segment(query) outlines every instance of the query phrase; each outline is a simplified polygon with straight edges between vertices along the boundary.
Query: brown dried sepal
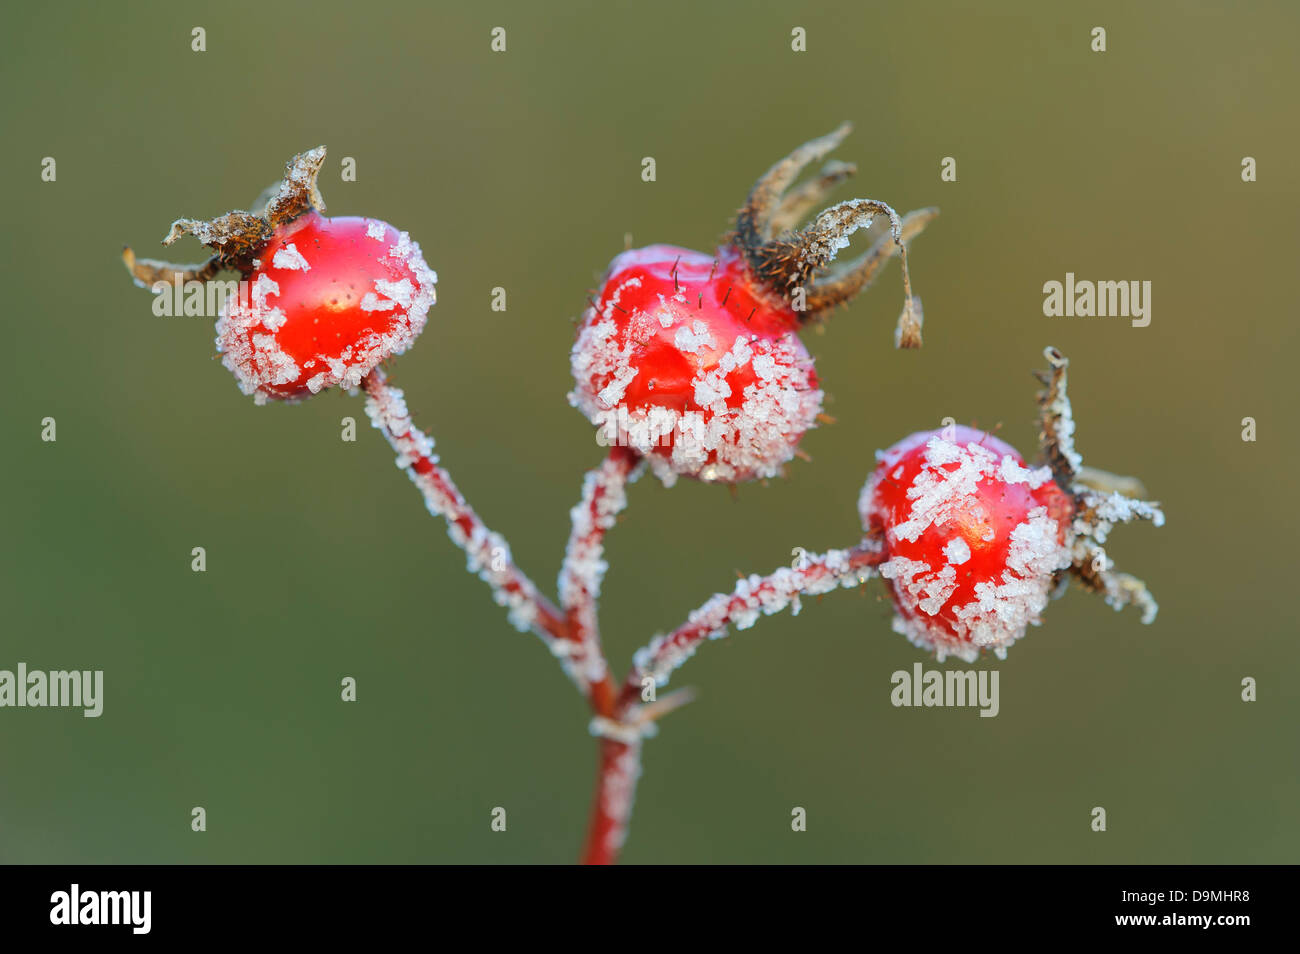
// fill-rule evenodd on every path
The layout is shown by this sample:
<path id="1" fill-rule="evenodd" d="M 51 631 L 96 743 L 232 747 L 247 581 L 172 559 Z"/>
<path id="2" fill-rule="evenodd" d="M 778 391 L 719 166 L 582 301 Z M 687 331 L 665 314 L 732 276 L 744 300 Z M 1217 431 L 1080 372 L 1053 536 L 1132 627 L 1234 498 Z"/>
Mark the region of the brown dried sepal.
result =
<path id="1" fill-rule="evenodd" d="M 1153 622 L 1159 608 L 1142 579 L 1117 571 L 1104 546 L 1114 525 L 1142 519 L 1161 527 L 1165 519 L 1158 503 L 1139 499 L 1143 485 L 1135 478 L 1119 476 L 1084 466 L 1074 444 L 1074 423 L 1067 385 L 1068 359 L 1052 346 L 1043 352 L 1049 363 L 1048 371 L 1034 373 L 1046 389 L 1039 393 L 1041 451 L 1057 485 L 1073 500 L 1074 509 L 1068 540 L 1073 564 L 1061 574 L 1068 574 L 1090 591 L 1102 593 L 1107 604 L 1118 610 L 1130 604 L 1143 610 L 1143 623 Z"/>
<path id="2" fill-rule="evenodd" d="M 773 166 L 758 180 L 737 216 L 732 240 L 742 251 L 758 283 L 790 302 L 799 287 L 805 292 L 801 316 L 806 323 L 839 304 L 845 303 L 867 287 L 881 268 L 895 253 L 901 257 L 906 302 L 896 330 L 896 345 L 907 348 L 920 347 L 923 315 L 919 299 L 912 296 L 906 246 L 938 213 L 932 208 L 915 211 L 902 218 L 885 202 L 863 199 L 848 200 L 823 210 L 804 230 L 796 230 L 797 223 L 833 189 L 857 171 L 853 165 L 831 161 L 818 176 L 792 189 L 793 182 L 808 164 L 823 158 L 846 138 L 852 125 L 845 123 L 832 133 L 806 143 Z M 864 255 L 830 272 L 829 267 L 854 232 L 869 227 L 874 216 L 885 215 L 890 222 L 889 233 L 880 237 Z"/>
<path id="3" fill-rule="evenodd" d="M 149 287 L 160 281 L 169 282 L 207 281 L 223 270 L 232 270 L 247 274 L 252 271 L 253 262 L 277 228 L 312 210 L 324 212 L 325 204 L 316 183 L 326 154 L 325 146 L 321 146 L 294 156 L 286 165 L 285 176 L 280 182 L 266 190 L 255 205 L 256 211 L 233 211 L 211 220 L 179 219 L 173 222 L 162 244 L 171 245 L 184 235 L 192 235 L 216 253 L 205 262 L 191 265 L 180 265 L 152 259 L 137 259 L 129 246 L 123 249 L 123 262 L 138 286 Z"/>

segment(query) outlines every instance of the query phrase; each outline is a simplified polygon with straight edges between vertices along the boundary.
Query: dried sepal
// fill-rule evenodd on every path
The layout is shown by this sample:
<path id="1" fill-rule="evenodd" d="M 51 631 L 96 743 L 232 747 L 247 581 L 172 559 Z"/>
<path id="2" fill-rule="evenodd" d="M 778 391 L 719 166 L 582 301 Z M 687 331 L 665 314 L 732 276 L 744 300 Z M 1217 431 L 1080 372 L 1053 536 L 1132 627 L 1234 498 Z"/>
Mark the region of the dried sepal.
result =
<path id="1" fill-rule="evenodd" d="M 803 183 L 787 192 L 777 205 L 768 222 L 768 231 L 773 235 L 795 229 L 832 190 L 857 173 L 857 167 L 850 163 L 833 160 L 826 163 L 818 176 Z"/>
<path id="2" fill-rule="evenodd" d="M 1043 352 L 1049 364 L 1048 371 L 1035 373 L 1046 389 L 1039 394 L 1041 450 L 1058 486 L 1072 497 L 1074 509 L 1069 536 L 1072 564 L 1066 572 L 1091 591 L 1102 593 L 1108 605 L 1118 610 L 1131 604 L 1142 610 L 1144 624 L 1154 621 L 1159 607 L 1141 580 L 1129 574 L 1117 572 L 1104 546 L 1115 525 L 1145 519 L 1158 527 L 1164 524 L 1164 515 L 1158 503 L 1139 499 L 1144 489 L 1136 478 L 1122 477 L 1084 466 L 1074 443 L 1075 427 L 1068 390 L 1068 359 L 1051 346 Z"/>
<path id="3" fill-rule="evenodd" d="M 895 347 L 903 349 L 914 349 L 922 346 L 922 329 L 924 317 L 920 297 L 914 297 L 909 294 L 897 323 L 895 333 Z"/>
<path id="4" fill-rule="evenodd" d="M 833 188 L 855 172 L 853 165 L 829 162 L 819 176 L 791 190 L 792 183 L 809 163 L 819 160 L 841 143 L 852 127 L 846 123 L 833 132 L 803 145 L 772 167 L 757 182 L 737 215 L 734 237 L 756 279 L 772 291 L 791 301 L 797 289 L 804 289 L 804 303 L 800 311 L 805 322 L 850 299 L 868 285 L 882 264 L 895 254 L 900 255 L 906 301 L 895 332 L 898 347 L 920 347 L 922 311 L 911 290 L 906 243 L 933 219 L 938 210 L 919 210 L 903 220 L 891 206 L 878 200 L 854 199 L 826 208 L 802 231 L 794 227 Z M 876 215 L 889 218 L 889 232 L 866 255 L 832 274 L 824 274 L 855 232 L 869 227 Z"/>
<path id="5" fill-rule="evenodd" d="M 1048 346 L 1043 353 L 1049 364 L 1049 370 L 1034 373 L 1046 389 L 1037 396 L 1040 409 L 1040 426 L 1039 441 L 1057 483 L 1063 490 L 1072 493 L 1082 459 L 1073 446 L 1074 424 L 1067 388 L 1067 372 L 1069 361 L 1056 348 Z"/>
<path id="6" fill-rule="evenodd" d="M 1084 487 L 1104 493 L 1117 492 L 1127 497 L 1140 498 L 1147 496 L 1146 488 L 1142 481 L 1135 477 L 1115 474 L 1082 464 L 1078 469 L 1075 479 L 1076 486 Z"/>
<path id="7" fill-rule="evenodd" d="M 326 206 L 317 184 L 319 172 L 326 155 L 326 147 L 320 146 L 294 156 L 286 165 L 285 176 L 267 202 L 261 214 L 273 227 L 289 222 L 311 209 L 324 213 Z"/>
<path id="8" fill-rule="evenodd" d="M 235 210 L 210 220 L 180 219 L 174 221 L 161 243 L 169 246 L 185 235 L 191 235 L 216 253 L 206 262 L 193 265 L 180 265 L 152 259 L 137 259 L 129 246 L 123 250 L 123 261 L 138 286 L 148 287 L 159 281 L 206 281 L 222 270 L 250 271 L 254 260 L 278 227 L 312 210 L 323 212 L 326 206 L 317 186 L 317 178 L 326 153 L 322 146 L 294 156 L 287 164 L 284 179 L 264 192 L 255 205 L 255 211 Z"/>
<path id="9" fill-rule="evenodd" d="M 868 251 L 852 261 L 838 265 L 821 276 L 810 287 L 807 299 L 810 311 L 821 312 L 848 301 L 867 288 L 872 282 L 881 268 L 900 251 L 900 246 L 895 240 L 892 231 L 877 239 Z M 904 245 L 913 240 L 939 213 L 939 209 L 931 207 L 907 213 L 901 220 L 901 237 Z"/>
<path id="10" fill-rule="evenodd" d="M 171 284 L 178 281 L 183 284 L 190 281 L 206 281 L 214 277 L 221 268 L 219 257 L 214 256 L 205 262 L 185 265 L 168 263 L 160 260 L 148 259 L 137 259 L 131 247 L 124 247 L 122 254 L 124 264 L 137 286 L 149 289 L 159 282 Z"/>
<path id="11" fill-rule="evenodd" d="M 739 243 L 744 248 L 757 248 L 774 236 L 773 219 L 777 213 L 784 194 L 807 165 L 823 158 L 840 144 L 852 130 L 852 124 L 845 122 L 831 133 L 803 144 L 770 168 L 753 186 L 745 204 L 736 215 L 736 231 Z"/>
<path id="12" fill-rule="evenodd" d="M 211 220 L 182 219 L 174 221 L 161 244 L 171 245 L 186 234 L 192 235 L 202 244 L 214 250 L 221 267 L 231 268 L 255 256 L 272 234 L 273 228 L 267 220 L 248 212 L 233 211 Z"/>

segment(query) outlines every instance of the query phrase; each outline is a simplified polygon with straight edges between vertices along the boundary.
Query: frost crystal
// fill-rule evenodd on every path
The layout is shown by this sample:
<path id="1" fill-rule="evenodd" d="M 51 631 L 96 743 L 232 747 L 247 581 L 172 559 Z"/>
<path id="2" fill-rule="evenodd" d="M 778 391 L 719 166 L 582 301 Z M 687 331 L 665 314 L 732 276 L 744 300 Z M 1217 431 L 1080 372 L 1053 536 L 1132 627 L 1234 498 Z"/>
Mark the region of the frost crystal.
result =
<path id="1" fill-rule="evenodd" d="M 971 555 L 969 545 L 962 537 L 958 536 L 951 539 L 944 548 L 944 552 L 948 562 L 954 565 L 961 565 L 968 561 Z"/>
<path id="2" fill-rule="evenodd" d="M 709 333 L 704 322 L 696 320 L 690 328 L 684 326 L 678 329 L 674 339 L 675 344 L 679 350 L 691 353 L 697 353 L 702 346 L 713 348 L 715 339 Z"/>
<path id="3" fill-rule="evenodd" d="M 310 267 L 307 261 L 297 249 L 293 243 L 288 243 L 282 248 L 276 251 L 272 260 L 272 267 L 280 269 L 309 271 Z"/>

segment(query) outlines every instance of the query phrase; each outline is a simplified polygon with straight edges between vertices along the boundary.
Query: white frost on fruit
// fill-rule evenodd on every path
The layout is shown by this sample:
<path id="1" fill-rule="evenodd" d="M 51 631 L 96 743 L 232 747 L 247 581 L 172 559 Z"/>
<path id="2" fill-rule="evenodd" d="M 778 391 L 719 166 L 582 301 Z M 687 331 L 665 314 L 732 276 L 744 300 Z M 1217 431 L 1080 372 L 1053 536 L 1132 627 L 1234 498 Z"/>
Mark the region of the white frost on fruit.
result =
<path id="1" fill-rule="evenodd" d="M 366 293 L 359 303 L 359 308 L 364 311 L 370 312 L 379 311 L 387 311 L 392 310 L 397 307 L 397 303 L 393 301 L 385 299 L 380 299 L 376 293 L 372 291 Z"/>
<path id="2" fill-rule="evenodd" d="M 636 277 L 618 285 L 601 311 L 588 310 L 571 355 L 571 368 L 576 384 L 568 399 L 595 425 L 608 428 L 616 419 L 619 441 L 645 455 L 653 472 L 667 486 L 681 475 L 725 481 L 776 476 L 794 454 L 796 438 L 816 424 L 824 393 L 813 385 L 812 362 L 792 334 L 776 341 L 739 334 L 726 352 L 717 353 L 715 336 L 701 320 L 679 325 L 672 341 L 678 349 L 700 360 L 690 384 L 690 400 L 684 409 L 655 405 L 653 391 L 643 406 L 622 406 L 628 386 L 641 370 L 636 363 L 647 345 L 675 322 L 664 319 L 674 306 L 663 303 L 649 314 L 640 311 L 615 317 L 615 305 L 624 289 L 641 284 Z M 759 380 L 748 382 L 733 376 L 751 365 Z"/>
<path id="3" fill-rule="evenodd" d="M 679 351 L 691 353 L 698 353 L 701 347 L 714 348 L 714 340 L 703 321 L 695 320 L 690 328 L 684 326 L 678 329 L 674 338 L 674 343 Z"/>
<path id="4" fill-rule="evenodd" d="M 890 538 L 913 542 L 929 527 L 944 524 L 971 502 L 977 485 L 983 480 L 996 479 L 1010 484 L 1022 483 L 1035 490 L 1050 478 L 1049 468 L 1026 469 L 1010 453 L 1002 455 L 976 442 L 960 444 L 949 441 L 940 436 L 931 436 L 926 443 L 925 464 L 906 492 L 912 504 L 908 518 L 890 530 Z M 864 499 L 874 488 L 874 479 L 864 490 Z"/>
<path id="5" fill-rule="evenodd" d="M 611 319 L 615 310 L 620 307 L 618 303 L 621 295 L 627 288 L 637 288 L 641 286 L 641 278 L 631 278 L 620 285 L 610 297 L 602 314 L 602 318 L 609 320 Z"/>
<path id="6" fill-rule="evenodd" d="M 969 517 L 984 521 L 987 515 L 976 489 L 983 483 L 1022 484 L 1034 491 L 1051 478 L 1047 468 L 1026 468 L 1006 444 L 962 428 L 963 433 L 954 442 L 937 435 L 920 435 L 918 440 L 904 441 L 880 456 L 881 466 L 865 484 L 859 504 L 865 527 L 874 520 L 886 527 L 886 543 L 915 543 L 924 535 L 938 533 L 943 561 L 939 566 L 895 553 L 880 566 L 880 575 L 891 582 L 897 605 L 892 628 L 919 648 L 935 652 L 939 662 L 951 655 L 973 663 L 983 648 L 1002 656 L 1006 648 L 1024 635 L 1029 625 L 1037 625 L 1053 590 L 1055 572 L 1071 566 L 1072 535 L 1068 529 L 1062 543 L 1061 528 L 1044 506 L 1033 507 L 1011 531 L 1004 566 L 997 578 L 976 582 L 970 599 L 956 596 L 962 573 L 970 573 L 971 544 L 962 532 Z M 905 491 L 909 505 L 903 520 L 894 523 L 887 508 L 876 499 L 884 471 L 896 482 L 903 478 L 906 467 L 896 463 L 924 443 L 923 464 Z M 979 538 L 987 544 L 995 538 L 991 525 L 983 528 Z"/>
<path id="7" fill-rule="evenodd" d="M 1047 513 L 1046 508 L 1038 507 L 1031 511 L 1023 522 L 1012 531 L 1006 569 L 998 580 L 981 582 L 975 586 L 975 600 L 953 608 L 953 614 L 959 622 L 958 633 L 969 638 L 971 644 L 979 648 L 1003 649 L 1024 635 L 1029 625 L 1039 625 L 1041 612 L 1047 607 L 1053 585 L 1053 573 L 1071 565 L 1070 548 L 1059 541 L 1059 526 Z"/>
<path id="8" fill-rule="evenodd" d="M 409 279 L 404 278 L 396 282 L 377 279 L 374 284 L 377 292 L 381 295 L 396 302 L 404 308 L 410 308 L 414 300 L 415 291 Z"/>
<path id="9" fill-rule="evenodd" d="M 425 326 L 429 309 L 435 303 L 437 275 L 425 262 L 419 247 L 406 232 L 401 232 L 382 260 L 394 277 L 374 281 L 375 292 L 367 292 L 360 303 L 361 310 L 383 313 L 382 330 L 373 330 L 339 354 L 320 352 L 302 359 L 302 365 L 281 346 L 278 335 L 288 320 L 282 308 L 271 300 L 281 296 L 281 285 L 264 272 L 258 273 L 246 301 L 239 296 L 227 296 L 216 324 L 216 344 L 224 365 L 235 375 L 242 392 L 253 396 L 260 405 L 270 397 L 286 398 L 274 389 L 290 386 L 300 379 L 305 367 L 326 366 L 300 385 L 311 395 L 329 387 L 357 388 L 364 376 L 389 357 L 405 352 Z M 272 266 L 290 271 L 301 271 L 283 264 L 302 256 L 295 250 L 287 259 L 280 256 L 293 247 L 290 243 L 271 256 Z M 288 396 L 292 400 L 305 395 Z"/>
<path id="10" fill-rule="evenodd" d="M 289 243 L 276 251 L 272 259 L 272 267 L 287 270 L 296 270 L 307 271 L 311 269 L 309 264 L 293 243 Z"/>
<path id="11" fill-rule="evenodd" d="M 970 558 L 971 554 L 969 546 L 964 538 L 957 535 L 944 546 L 944 553 L 949 563 L 958 566 L 967 562 Z"/>

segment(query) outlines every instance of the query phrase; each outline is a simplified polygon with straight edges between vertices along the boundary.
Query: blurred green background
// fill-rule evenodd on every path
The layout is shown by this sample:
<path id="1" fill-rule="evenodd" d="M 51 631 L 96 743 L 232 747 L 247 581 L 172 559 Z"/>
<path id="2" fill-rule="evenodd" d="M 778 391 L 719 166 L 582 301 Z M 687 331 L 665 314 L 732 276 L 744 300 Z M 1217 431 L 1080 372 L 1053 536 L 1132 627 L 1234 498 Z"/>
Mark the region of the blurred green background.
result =
<path id="1" fill-rule="evenodd" d="M 891 349 L 901 295 L 896 265 L 810 344 L 839 422 L 811 433 L 786 479 L 739 489 L 642 481 L 610 541 L 603 637 L 619 672 L 636 648 L 744 572 L 788 564 L 792 547 L 820 550 L 856 541 L 856 497 L 877 449 L 949 416 L 991 427 L 1028 453 L 1035 439 L 1032 371 L 1049 343 L 1070 355 L 1080 448 L 1091 465 L 1141 476 L 1167 509 L 1168 526 L 1117 529 L 1109 552 L 1150 584 L 1163 609 L 1150 628 L 1073 588 L 999 665 L 1002 713 L 891 707 L 890 673 L 929 660 L 892 631 L 879 588 L 838 593 L 704 648 L 673 680 L 702 692 L 648 743 L 627 862 L 1295 862 L 1298 852 L 1296 546 L 1297 132 L 1294 4 L 844 3 L 326 4 L 79 4 L 5 8 L 0 43 L 7 395 L 1 413 L 0 667 L 104 669 L 105 713 L 97 721 L 72 710 L 0 709 L 0 859 L 11 862 L 570 862 L 582 842 L 596 756 L 584 706 L 536 638 L 512 631 L 370 427 L 341 443 L 340 417 L 362 417 L 360 400 L 333 392 L 299 406 L 254 407 L 212 355 L 211 321 L 156 318 L 117 260 L 124 242 L 149 255 L 173 218 L 244 208 L 297 151 L 324 142 L 331 149 L 322 187 L 332 213 L 381 216 L 417 237 L 441 280 L 429 328 L 392 373 L 470 500 L 544 589 L 552 590 L 582 472 L 600 459 L 591 428 L 565 401 L 574 317 L 623 238 L 710 248 L 757 175 L 792 147 L 850 118 L 858 128 L 837 154 L 861 170 L 842 192 L 944 213 L 914 245 L 913 277 L 928 317 L 923 351 Z M 1041 286 L 1065 275 L 1153 281 L 1153 322 L 1043 317 Z M 338 701 L 342 676 L 358 679 L 358 703 Z M 1259 679 L 1259 702 L 1240 701 L 1242 677 Z M 1259 182 L 1241 182 L 1241 157 L 1257 158 Z M 190 572 L 191 547 L 207 548 L 207 573 Z M 1090 52 L 1090 29 L 1107 28 L 1108 52 Z M 790 831 L 791 807 L 808 809 L 807 833 Z M 489 51 L 492 27 L 507 28 L 508 52 Z M 339 182 L 341 157 L 357 159 L 357 182 Z M 940 182 L 942 157 L 958 159 L 958 182 Z M 658 182 L 640 181 L 641 157 L 657 158 Z M 40 442 L 44 416 L 57 418 L 58 443 Z M 194 805 L 208 810 L 208 832 L 190 832 Z M 57 158 L 57 182 L 39 181 L 43 156 Z M 489 830 L 493 807 L 508 809 L 507 833 Z M 490 310 L 492 287 L 508 288 L 508 311 Z M 808 52 L 790 51 L 792 27 L 807 29 Z M 1096 805 L 1109 811 L 1106 834 L 1088 827 Z M 207 52 L 191 52 L 191 27 L 207 29 Z M 1258 420 L 1258 442 L 1240 440 L 1244 416 Z"/>

